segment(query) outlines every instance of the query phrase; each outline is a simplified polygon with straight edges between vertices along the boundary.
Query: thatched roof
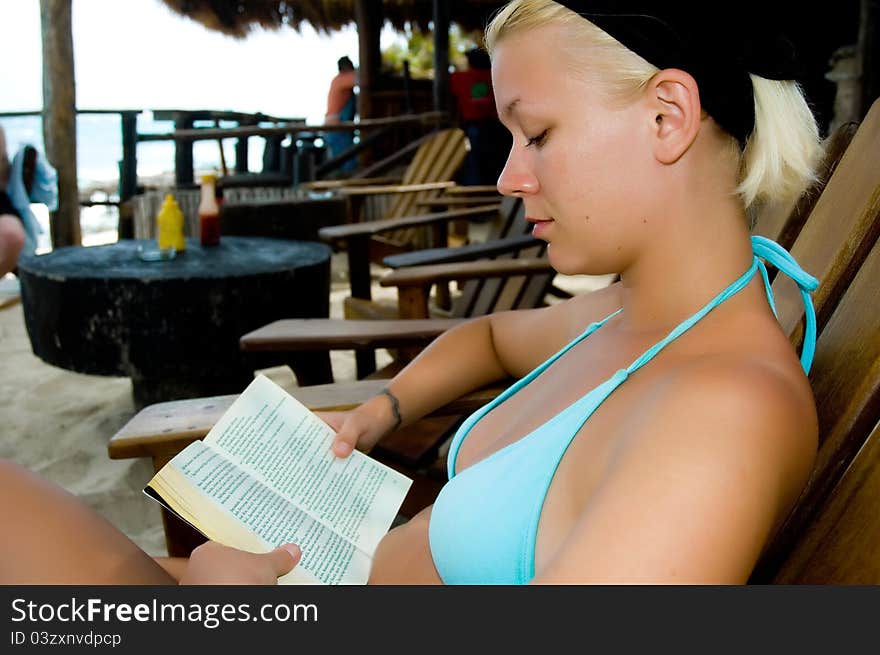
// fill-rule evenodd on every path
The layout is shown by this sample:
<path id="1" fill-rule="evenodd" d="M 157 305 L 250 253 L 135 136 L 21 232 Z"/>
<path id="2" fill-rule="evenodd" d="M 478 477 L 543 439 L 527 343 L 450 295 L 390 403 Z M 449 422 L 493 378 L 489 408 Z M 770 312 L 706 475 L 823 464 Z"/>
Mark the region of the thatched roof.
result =
<path id="1" fill-rule="evenodd" d="M 355 0 L 161 0 L 171 9 L 202 24 L 206 27 L 236 37 L 244 37 L 253 29 L 259 27 L 271 29 L 287 26 L 300 30 L 304 22 L 319 31 L 329 32 L 341 29 L 355 20 Z M 383 0 L 384 17 L 397 29 L 403 30 L 408 22 L 424 30 L 432 19 L 432 0 Z M 504 4 L 504 0 L 444 0 L 449 3 L 451 20 L 467 30 L 482 29 L 493 11 Z"/>

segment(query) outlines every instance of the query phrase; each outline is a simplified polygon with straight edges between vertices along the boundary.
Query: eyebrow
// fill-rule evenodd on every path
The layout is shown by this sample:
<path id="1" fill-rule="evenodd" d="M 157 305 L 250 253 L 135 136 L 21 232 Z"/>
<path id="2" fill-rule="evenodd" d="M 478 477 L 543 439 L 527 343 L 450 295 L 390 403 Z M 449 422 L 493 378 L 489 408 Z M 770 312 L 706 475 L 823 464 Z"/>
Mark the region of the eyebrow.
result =
<path id="1" fill-rule="evenodd" d="M 520 102 L 521 98 L 516 98 L 508 104 L 504 110 L 504 115 L 511 115 L 513 112 L 516 106 Z"/>

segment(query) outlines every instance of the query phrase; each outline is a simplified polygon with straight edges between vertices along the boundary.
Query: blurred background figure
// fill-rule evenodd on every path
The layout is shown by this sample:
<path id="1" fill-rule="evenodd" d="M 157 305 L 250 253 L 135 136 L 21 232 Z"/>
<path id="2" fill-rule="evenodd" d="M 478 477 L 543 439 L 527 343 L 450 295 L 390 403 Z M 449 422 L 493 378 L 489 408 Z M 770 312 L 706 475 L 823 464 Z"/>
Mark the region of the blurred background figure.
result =
<path id="1" fill-rule="evenodd" d="M 510 145 L 507 133 L 498 119 L 492 87 L 489 55 L 482 48 L 472 48 L 466 52 L 468 66 L 465 70 L 453 72 L 450 76 L 450 88 L 455 100 L 454 104 L 457 120 L 469 139 L 471 148 L 462 167 L 459 182 L 464 185 L 494 185 L 503 167 Z"/>
<path id="2" fill-rule="evenodd" d="M 56 210 L 58 206 L 57 172 L 48 162 L 44 155 L 33 146 L 29 144 L 22 145 L 15 154 L 10 164 L 6 147 L 5 135 L 0 127 L 0 190 L 4 191 L 0 199 L 3 205 L 1 213 L 17 217 L 19 226 L 23 229 L 25 240 L 20 254 L 32 254 L 36 251 L 38 238 L 43 229 L 31 208 L 32 203 L 45 204 L 50 212 Z"/>
<path id="3" fill-rule="evenodd" d="M 10 174 L 10 165 L 6 147 L 5 134 L 1 125 L 0 128 L 0 278 L 16 268 L 18 257 L 25 243 L 25 234 L 20 215 L 11 202 L 6 190 Z"/>
<path id="4" fill-rule="evenodd" d="M 357 83 L 355 67 L 349 57 L 343 56 L 337 62 L 338 72 L 331 81 L 328 96 L 325 118 L 325 124 L 335 124 L 354 120 L 356 113 L 356 96 L 355 87 Z M 335 157 L 353 145 L 354 131 L 326 132 L 323 137 L 328 149 L 330 158 Z M 357 162 L 355 157 L 351 157 L 338 168 L 342 171 L 351 171 L 355 169 Z"/>

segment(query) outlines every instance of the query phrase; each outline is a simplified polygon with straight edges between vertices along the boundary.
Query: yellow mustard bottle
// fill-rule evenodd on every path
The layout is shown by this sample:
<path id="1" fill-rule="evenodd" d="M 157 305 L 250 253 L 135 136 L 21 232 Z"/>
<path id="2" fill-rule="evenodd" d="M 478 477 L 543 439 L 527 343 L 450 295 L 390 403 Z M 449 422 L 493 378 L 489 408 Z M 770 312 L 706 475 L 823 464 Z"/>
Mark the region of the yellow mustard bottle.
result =
<path id="1" fill-rule="evenodd" d="M 184 216 L 177 202 L 172 194 L 167 194 L 157 218 L 158 237 L 157 235 L 158 248 L 162 250 L 173 248 L 178 252 L 184 251 L 186 247 L 184 232 Z"/>

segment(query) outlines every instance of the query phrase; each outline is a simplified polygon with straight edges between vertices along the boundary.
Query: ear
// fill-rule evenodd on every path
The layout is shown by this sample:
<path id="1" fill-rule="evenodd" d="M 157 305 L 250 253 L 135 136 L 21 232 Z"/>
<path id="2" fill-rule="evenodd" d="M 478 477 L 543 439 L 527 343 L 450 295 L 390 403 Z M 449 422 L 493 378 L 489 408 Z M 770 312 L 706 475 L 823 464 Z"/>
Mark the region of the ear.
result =
<path id="1" fill-rule="evenodd" d="M 666 164 L 675 163 L 690 147 L 696 138 L 701 124 L 701 106 L 697 83 L 691 75 L 678 69 L 663 69 L 652 78 L 646 91 L 646 98 L 651 112 L 654 155 L 659 162 Z"/>

